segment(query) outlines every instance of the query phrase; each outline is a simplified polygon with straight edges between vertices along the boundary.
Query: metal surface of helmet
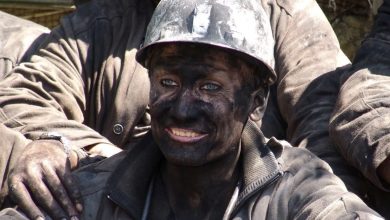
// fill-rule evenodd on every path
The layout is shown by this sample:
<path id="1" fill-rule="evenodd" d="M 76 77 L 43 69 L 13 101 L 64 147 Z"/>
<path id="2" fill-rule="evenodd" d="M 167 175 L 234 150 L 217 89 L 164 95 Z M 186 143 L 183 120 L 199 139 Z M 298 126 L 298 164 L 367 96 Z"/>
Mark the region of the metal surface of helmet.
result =
<path id="1" fill-rule="evenodd" d="M 262 65 L 269 70 L 267 76 L 267 83 L 271 84 L 277 78 L 274 69 L 274 41 L 269 19 L 258 0 L 161 0 L 155 11 L 147 29 L 145 40 L 142 47 L 138 52 L 136 58 L 138 62 L 147 67 L 147 58 L 148 50 L 154 46 L 175 42 L 185 42 L 199 44 L 211 45 L 227 49 L 246 59 L 255 64 Z"/>

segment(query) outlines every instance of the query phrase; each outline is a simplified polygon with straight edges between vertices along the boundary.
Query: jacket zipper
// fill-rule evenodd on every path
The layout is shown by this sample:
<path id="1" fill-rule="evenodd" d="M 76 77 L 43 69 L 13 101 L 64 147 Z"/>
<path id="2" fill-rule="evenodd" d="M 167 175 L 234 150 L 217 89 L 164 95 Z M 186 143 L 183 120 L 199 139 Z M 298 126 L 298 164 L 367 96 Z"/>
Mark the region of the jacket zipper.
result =
<path id="1" fill-rule="evenodd" d="M 267 181 L 262 185 L 258 187 L 258 188 L 254 190 L 246 196 L 238 201 L 237 201 L 236 205 L 232 211 L 228 219 L 232 219 L 232 217 L 236 214 L 238 210 L 243 204 L 246 200 L 252 196 L 257 192 L 261 190 L 267 186 L 268 186 L 273 183 L 281 177 L 283 173 L 283 171 L 279 171 L 279 172 L 275 174 L 272 178 Z"/>

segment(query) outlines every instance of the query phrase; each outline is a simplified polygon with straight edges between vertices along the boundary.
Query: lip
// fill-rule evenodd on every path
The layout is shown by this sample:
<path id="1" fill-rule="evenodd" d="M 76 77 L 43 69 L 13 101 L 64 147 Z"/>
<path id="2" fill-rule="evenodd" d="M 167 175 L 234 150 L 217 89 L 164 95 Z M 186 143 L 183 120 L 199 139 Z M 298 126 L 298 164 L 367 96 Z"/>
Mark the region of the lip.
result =
<path id="1" fill-rule="evenodd" d="M 178 142 L 187 143 L 193 143 L 199 141 L 209 135 L 207 134 L 201 133 L 193 131 L 194 130 L 180 128 L 168 127 L 170 128 L 165 128 L 165 130 L 169 135 L 172 139 Z"/>

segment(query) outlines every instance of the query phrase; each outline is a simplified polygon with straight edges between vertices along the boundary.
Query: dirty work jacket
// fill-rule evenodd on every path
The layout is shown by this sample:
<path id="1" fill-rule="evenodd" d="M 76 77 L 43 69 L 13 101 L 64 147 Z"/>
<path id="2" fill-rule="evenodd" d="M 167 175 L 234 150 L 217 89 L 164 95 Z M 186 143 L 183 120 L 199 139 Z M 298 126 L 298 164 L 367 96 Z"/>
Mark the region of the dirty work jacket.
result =
<path id="1" fill-rule="evenodd" d="M 272 139 L 265 145 L 263 136 L 256 126 L 251 123 L 246 128 L 242 137 L 242 186 L 239 190 L 239 194 L 230 215 L 229 219 L 273 219 L 359 219 L 376 219 L 376 214 L 370 209 L 355 195 L 346 191 L 345 187 L 341 180 L 332 174 L 328 165 L 306 150 L 290 147 L 289 144 Z M 163 157 L 150 133 L 138 145 L 131 148 L 128 153 L 124 152 L 91 166 L 87 166 L 74 173 L 81 185 L 81 191 L 83 195 L 84 209 L 82 219 L 90 220 L 101 219 L 141 219 L 151 180 L 158 170 Z M 168 210 L 159 210 L 158 219 L 165 219 Z"/>
<path id="2" fill-rule="evenodd" d="M 357 53 L 351 69 L 344 72 L 341 81 L 342 86 L 333 117 L 332 116 L 330 127 L 331 135 L 340 151 L 346 159 L 357 168 L 373 183 L 380 189 L 376 193 L 379 197 L 377 202 L 381 207 L 381 211 L 386 213 L 387 218 L 390 218 L 390 212 L 389 208 L 390 200 L 390 186 L 383 183 L 379 178 L 376 171 L 378 167 L 386 158 L 390 157 L 390 57 L 390 0 L 385 0 L 383 5 L 379 10 L 375 23 L 369 35 L 362 44 Z"/>
<path id="3" fill-rule="evenodd" d="M 75 147 L 85 147 L 101 143 L 112 143 L 122 148 L 131 138 L 135 125 L 143 116 L 148 99 L 149 83 L 146 71 L 135 60 L 134 56 L 143 39 L 146 28 L 154 8 L 150 1 L 142 0 L 97 0 L 78 6 L 75 13 L 69 15 L 62 19 L 60 26 L 56 28 L 46 37 L 42 47 L 30 60 L 17 67 L 0 82 L 0 120 L 7 126 L 16 129 L 31 139 L 37 138 L 44 131 L 56 131 L 69 138 Z"/>
<path id="4" fill-rule="evenodd" d="M 339 79 L 340 69 L 348 67 L 349 61 L 341 50 L 336 36 L 331 26 L 315 1 L 311 0 L 261 0 L 264 10 L 269 14 L 275 42 L 275 66 L 278 77 L 276 85 L 272 88 L 268 105 L 261 127 L 264 134 L 268 137 L 274 136 L 288 141 L 294 146 L 306 148 L 330 164 L 335 174 L 339 176 L 346 184 L 348 189 L 363 197 L 367 195 L 368 187 L 366 182 L 357 171 L 350 166 L 340 155 L 329 136 L 329 120 L 336 102 L 339 88 Z"/>
<path id="5" fill-rule="evenodd" d="M 35 23 L 20 18 L 4 12 L 0 11 L 0 78 L 10 71 L 21 62 L 28 60 L 30 56 L 34 53 L 43 41 L 44 37 L 49 33 L 49 29 Z M 0 156 L 0 204 L 2 204 L 2 200 L 7 193 L 8 189 L 6 182 L 10 169 L 17 163 L 19 156 L 23 150 L 25 145 L 29 142 L 22 134 L 5 127 L 3 124 L 0 124 L 0 147 L 1 151 Z"/>
<path id="6" fill-rule="evenodd" d="M 35 51 L 38 48 L 44 37 L 49 31 L 49 29 L 37 24 L 0 11 L 0 77 L 12 70 L 17 64 L 28 59 Z"/>
<path id="7" fill-rule="evenodd" d="M 79 6 L 75 12 L 63 18 L 60 26 L 52 31 L 40 51 L 27 62 L 16 68 L 0 82 L 0 122 L 23 133 L 29 140 L 40 136 L 42 132 L 51 131 L 59 132 L 71 140 L 72 145 L 82 148 L 101 143 L 112 143 L 122 148 L 132 140 L 132 135 L 142 133 L 143 116 L 148 99 L 149 83 L 146 70 L 135 62 L 134 56 L 142 41 L 146 27 L 153 10 L 150 0 L 93 0 Z M 267 111 L 262 128 L 268 136 L 276 135 L 287 126 L 287 138 L 295 146 L 307 148 L 331 164 L 334 171 L 347 183 L 348 187 L 361 195 L 365 195 L 364 187 L 357 187 L 365 181 L 356 180 L 328 138 L 328 121 L 336 98 L 338 87 L 337 74 L 333 71 L 338 67 L 346 65 L 350 62 L 341 51 L 336 37 L 329 23 L 317 4 L 315 0 L 261 0 L 261 4 L 269 16 L 275 42 L 276 70 L 278 77 L 277 85 L 273 89 L 274 102 Z"/>

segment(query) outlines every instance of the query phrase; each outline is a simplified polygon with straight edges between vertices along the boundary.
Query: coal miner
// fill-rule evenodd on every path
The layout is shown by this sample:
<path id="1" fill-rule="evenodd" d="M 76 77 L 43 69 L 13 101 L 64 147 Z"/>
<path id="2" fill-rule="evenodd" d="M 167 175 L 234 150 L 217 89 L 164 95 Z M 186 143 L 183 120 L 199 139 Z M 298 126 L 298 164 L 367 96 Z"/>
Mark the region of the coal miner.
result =
<path id="1" fill-rule="evenodd" d="M 46 214 L 55 219 L 67 218 L 80 215 L 85 208 L 81 200 L 81 193 L 76 180 L 72 178 L 71 171 L 81 167 L 100 157 L 109 157 L 135 144 L 150 128 L 150 119 L 147 106 L 149 101 L 150 85 L 147 71 L 134 58 L 144 39 L 146 28 L 159 0 L 93 0 L 89 1 L 77 1 L 77 9 L 72 13 L 63 17 L 59 26 L 51 30 L 37 52 L 26 61 L 18 65 L 0 81 L 0 123 L 21 133 L 27 140 L 16 155 L 12 145 L 0 146 L 0 166 L 2 187 L 0 197 L 1 208 L 16 204 L 31 219 L 40 219 Z M 343 180 L 347 188 L 367 200 L 368 188 L 356 171 L 349 166 L 336 149 L 329 136 L 329 119 L 336 101 L 339 89 L 337 68 L 348 65 L 349 61 L 341 50 L 334 31 L 315 0 L 259 0 L 258 7 L 265 11 L 274 41 L 273 48 L 277 78 L 271 88 L 266 111 L 262 120 L 256 122 L 266 136 L 287 139 L 294 146 L 307 149 L 329 163 L 334 173 Z M 239 37 L 233 29 L 230 33 L 234 39 L 250 38 L 251 35 Z M 3 152 L 13 152 L 10 157 Z"/>
<path id="2" fill-rule="evenodd" d="M 342 181 L 331 172 L 328 165 L 305 149 L 292 148 L 286 143 L 273 138 L 267 141 L 253 121 L 261 121 L 267 101 L 270 86 L 275 80 L 273 47 L 274 43 L 269 21 L 257 1 L 249 0 L 234 1 L 174 0 L 164 0 L 158 5 L 149 24 L 143 48 L 136 53 L 137 60 L 148 70 L 151 87 L 150 94 L 151 132 L 145 135 L 140 142 L 128 150 L 95 164 L 85 167 L 73 173 L 80 182 L 84 209 L 81 219 L 314 219 L 376 219 L 381 218 L 363 203 L 357 196 L 347 191 Z M 12 210 L 4 210 L 5 214 L 18 215 Z"/>

